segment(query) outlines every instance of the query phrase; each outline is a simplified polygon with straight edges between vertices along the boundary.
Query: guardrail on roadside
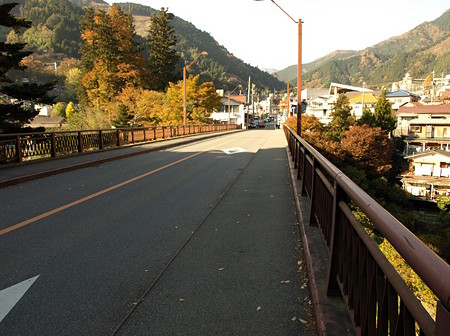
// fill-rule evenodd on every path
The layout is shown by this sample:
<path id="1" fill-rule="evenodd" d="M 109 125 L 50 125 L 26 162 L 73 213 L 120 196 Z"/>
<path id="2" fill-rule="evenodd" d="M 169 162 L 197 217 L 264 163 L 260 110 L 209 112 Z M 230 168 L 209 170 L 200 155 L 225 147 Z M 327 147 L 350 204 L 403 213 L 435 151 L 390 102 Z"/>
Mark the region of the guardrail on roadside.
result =
<path id="1" fill-rule="evenodd" d="M 342 295 L 351 313 L 356 330 L 361 335 L 448 335 L 450 328 L 450 266 L 432 251 L 386 210 L 309 144 L 288 127 L 283 126 L 295 167 L 298 171 L 297 178 L 302 180 L 301 194 L 310 198 L 310 225 L 319 226 L 329 252 L 329 261 L 327 287 L 327 296 Z M 354 204 L 362 210 L 369 219 L 427 285 L 437 297 L 437 312 L 434 320 L 419 301 L 352 213 L 349 204 Z"/>
<path id="2" fill-rule="evenodd" d="M 9 134 L 0 134 L 0 163 L 19 162 L 38 159 L 61 156 L 116 147 L 143 142 L 153 141 L 162 139 L 201 133 L 238 129 L 241 125 L 227 125 L 205 124 L 203 125 L 169 126 L 160 126 L 136 128 L 127 128 L 73 131 L 44 132 Z"/>

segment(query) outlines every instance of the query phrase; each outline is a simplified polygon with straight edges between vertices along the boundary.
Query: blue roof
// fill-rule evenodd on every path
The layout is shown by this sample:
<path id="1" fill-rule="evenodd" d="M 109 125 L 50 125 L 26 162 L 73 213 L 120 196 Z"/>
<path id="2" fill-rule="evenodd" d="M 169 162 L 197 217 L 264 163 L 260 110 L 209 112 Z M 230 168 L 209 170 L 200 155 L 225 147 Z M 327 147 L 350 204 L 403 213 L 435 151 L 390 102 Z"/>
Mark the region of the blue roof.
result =
<path id="1" fill-rule="evenodd" d="M 392 92 L 388 92 L 386 93 L 386 97 L 403 97 L 418 96 L 414 94 L 406 91 L 404 90 L 399 90 Z"/>

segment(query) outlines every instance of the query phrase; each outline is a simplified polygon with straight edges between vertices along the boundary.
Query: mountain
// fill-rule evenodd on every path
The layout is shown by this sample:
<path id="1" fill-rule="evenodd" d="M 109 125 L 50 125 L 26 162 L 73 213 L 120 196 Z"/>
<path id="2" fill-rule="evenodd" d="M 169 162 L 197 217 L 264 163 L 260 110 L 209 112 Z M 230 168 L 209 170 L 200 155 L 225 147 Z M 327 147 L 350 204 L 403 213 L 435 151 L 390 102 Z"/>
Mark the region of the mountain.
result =
<path id="1" fill-rule="evenodd" d="M 81 42 L 79 23 L 83 15 L 83 7 L 91 6 L 107 10 L 110 5 L 102 0 L 13 0 L 20 4 L 14 8 L 12 13 L 17 16 L 27 18 L 32 21 L 32 28 L 24 32 L 20 37 L 36 53 L 46 56 L 46 60 L 58 61 L 65 57 L 74 58 L 79 58 L 79 46 Z M 213 81 L 216 87 L 231 90 L 241 83 L 245 88 L 249 75 L 258 88 L 271 90 L 284 88 L 285 84 L 270 74 L 248 64 L 237 58 L 221 45 L 209 34 L 198 29 L 192 24 L 176 16 L 172 22 L 178 41 L 177 48 L 181 58 L 178 69 L 181 78 L 182 69 L 184 65 L 190 63 L 198 53 L 204 50 L 208 52 L 208 56 L 200 58 L 190 70 L 194 74 L 200 74 L 201 81 Z M 145 48 L 145 37 L 148 31 L 149 17 L 158 11 L 150 7 L 131 3 L 118 3 L 124 11 L 134 16 L 137 36 L 137 41 Z M 19 39 L 11 30 L 0 29 L 0 41 L 6 38 L 11 41 Z M 0 4 L 10 2 L 12 0 L 0 0 Z"/>
<path id="2" fill-rule="evenodd" d="M 434 70 L 439 74 L 443 73 L 447 74 L 450 70 L 450 9 L 433 22 L 425 22 L 406 33 L 389 39 L 361 51 L 336 51 L 311 63 L 303 65 L 303 74 L 302 78 L 306 87 L 326 87 L 332 82 L 361 86 L 364 81 L 374 87 L 380 87 L 403 78 L 406 72 L 417 78 L 424 78 Z M 284 80 L 296 82 L 296 66 L 291 66 L 277 73 L 280 78 Z"/>
<path id="3" fill-rule="evenodd" d="M 227 90 L 233 90 L 236 86 L 240 84 L 245 87 L 249 76 L 257 87 L 271 90 L 275 89 L 280 90 L 286 86 L 279 79 L 264 71 L 245 63 L 241 60 L 237 58 L 224 47 L 220 45 L 209 33 L 197 29 L 193 24 L 176 16 L 172 22 L 178 42 L 176 47 L 182 59 L 182 64 L 189 64 L 196 56 L 200 51 L 208 51 L 208 56 L 200 58 L 192 68 L 193 72 L 201 74 L 201 80 L 213 81 L 216 87 L 224 88 Z M 150 7 L 138 4 L 130 3 L 119 3 L 118 5 L 126 12 L 134 15 L 137 34 L 144 38 L 148 32 L 149 17 L 158 11 Z"/>

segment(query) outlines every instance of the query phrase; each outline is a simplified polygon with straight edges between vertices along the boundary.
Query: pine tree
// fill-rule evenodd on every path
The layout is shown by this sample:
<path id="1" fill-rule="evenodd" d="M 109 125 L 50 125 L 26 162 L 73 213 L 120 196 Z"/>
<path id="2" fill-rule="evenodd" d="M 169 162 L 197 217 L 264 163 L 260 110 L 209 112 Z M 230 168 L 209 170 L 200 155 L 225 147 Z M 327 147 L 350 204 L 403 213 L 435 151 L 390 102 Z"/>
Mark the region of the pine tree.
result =
<path id="1" fill-rule="evenodd" d="M 335 104 L 333 113 L 332 114 L 333 118 L 327 127 L 325 135 L 328 140 L 339 142 L 344 136 L 346 131 L 354 124 L 354 119 L 351 113 L 352 108 L 349 104 L 349 101 L 346 95 L 341 93 L 338 97 Z"/>
<path id="2" fill-rule="evenodd" d="M 151 89 L 158 91 L 164 91 L 168 88 L 169 82 L 176 82 L 179 78 L 175 71 L 179 58 L 175 49 L 177 41 L 173 27 L 170 25 L 170 21 L 175 17 L 172 13 L 168 13 L 167 9 L 161 8 L 160 13 L 152 15 L 150 20 L 151 24 L 147 37 L 150 55 L 150 70 L 152 74 Z"/>
<path id="3" fill-rule="evenodd" d="M 34 108 L 34 103 L 50 103 L 53 99 L 47 95 L 47 92 L 53 88 L 55 84 L 54 82 L 41 85 L 33 83 L 26 83 L 21 85 L 13 82 L 9 79 L 7 74 L 9 70 L 18 69 L 23 70 L 25 67 L 21 62 L 23 58 L 31 54 L 29 51 L 24 51 L 25 43 L 10 43 L 0 42 L 0 94 L 7 96 L 0 105 L 0 133 L 10 133 L 17 132 L 22 128 L 24 124 L 30 122 L 32 118 L 39 113 Z M 16 4 L 14 3 L 0 5 L 0 25 L 12 28 L 17 31 L 21 28 L 27 28 L 31 27 L 31 23 L 26 20 L 12 16 L 10 12 Z"/>
<path id="4" fill-rule="evenodd" d="M 130 122 L 133 118 L 133 117 L 129 112 L 129 111 L 128 107 L 124 104 L 120 104 L 118 110 L 116 117 L 112 122 L 113 126 L 120 128 L 130 127 Z"/>
<path id="5" fill-rule="evenodd" d="M 395 129 L 396 125 L 396 121 L 392 114 L 392 110 L 390 102 L 386 98 L 386 92 L 384 89 L 380 98 L 379 97 L 375 106 L 375 110 L 374 114 L 375 120 L 375 126 L 379 127 L 385 131 L 389 134 Z"/>

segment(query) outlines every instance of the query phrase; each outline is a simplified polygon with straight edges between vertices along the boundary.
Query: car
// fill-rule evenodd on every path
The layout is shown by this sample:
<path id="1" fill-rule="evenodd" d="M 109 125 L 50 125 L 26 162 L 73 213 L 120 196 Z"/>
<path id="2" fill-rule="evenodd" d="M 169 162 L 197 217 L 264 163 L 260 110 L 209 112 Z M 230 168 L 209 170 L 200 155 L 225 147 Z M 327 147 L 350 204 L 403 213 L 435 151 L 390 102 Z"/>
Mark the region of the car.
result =
<path id="1" fill-rule="evenodd" d="M 252 121 L 249 126 L 249 128 L 257 128 L 258 127 L 258 123 L 254 121 Z"/>
<path id="2" fill-rule="evenodd" d="M 263 121 L 259 121 L 258 123 L 258 127 L 261 128 L 265 128 L 266 124 L 265 121 L 261 120 Z"/>

